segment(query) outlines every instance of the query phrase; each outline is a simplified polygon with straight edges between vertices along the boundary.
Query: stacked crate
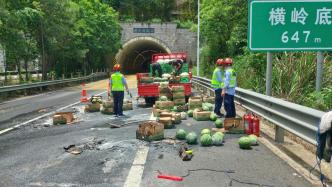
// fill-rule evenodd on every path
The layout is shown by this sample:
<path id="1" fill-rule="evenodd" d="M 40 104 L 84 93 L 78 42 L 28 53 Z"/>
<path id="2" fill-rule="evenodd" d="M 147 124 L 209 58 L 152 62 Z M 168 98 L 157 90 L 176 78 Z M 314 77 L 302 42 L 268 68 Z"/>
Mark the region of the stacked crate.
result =
<path id="1" fill-rule="evenodd" d="M 186 104 L 185 95 L 185 91 L 183 86 L 173 86 L 172 89 L 172 93 L 173 101 L 175 106 L 182 106 Z"/>
<path id="2" fill-rule="evenodd" d="M 108 100 L 105 100 L 103 101 L 101 106 L 100 111 L 102 114 L 111 115 L 114 113 L 114 108 L 113 110 L 114 104 L 114 103 L 112 99 Z"/>
<path id="3" fill-rule="evenodd" d="M 203 106 L 202 105 L 203 102 L 201 97 L 190 97 L 189 100 L 189 110 L 192 110 L 199 109 Z"/>
<path id="4" fill-rule="evenodd" d="M 169 87 L 169 84 L 166 82 L 162 82 L 161 84 L 160 82 L 159 89 L 159 97 L 166 96 L 168 100 L 170 100 L 172 95 L 171 91 Z"/>

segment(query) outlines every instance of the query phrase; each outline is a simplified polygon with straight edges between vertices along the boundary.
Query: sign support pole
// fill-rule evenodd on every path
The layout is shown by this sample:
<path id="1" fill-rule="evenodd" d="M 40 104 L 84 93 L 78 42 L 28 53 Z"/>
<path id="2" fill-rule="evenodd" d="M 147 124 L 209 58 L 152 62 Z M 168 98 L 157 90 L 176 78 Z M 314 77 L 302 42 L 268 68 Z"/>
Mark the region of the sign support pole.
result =
<path id="1" fill-rule="evenodd" d="M 200 76 L 200 67 L 199 65 L 200 61 L 199 63 L 200 59 L 200 0 L 198 0 L 198 19 L 197 34 L 197 63 L 196 61 L 197 65 L 197 76 Z"/>
<path id="2" fill-rule="evenodd" d="M 267 62 L 266 79 L 266 94 L 267 96 L 271 96 L 272 94 L 272 54 L 271 52 L 267 52 Z"/>
<path id="3" fill-rule="evenodd" d="M 267 62 L 266 79 L 266 94 L 267 96 L 271 96 L 272 94 L 272 70 L 273 56 L 271 52 L 267 52 Z M 279 143 L 283 143 L 284 141 L 284 129 L 278 126 L 275 126 L 275 141 Z"/>
<path id="4" fill-rule="evenodd" d="M 317 52 L 317 64 L 316 81 L 316 91 L 321 91 L 322 84 L 323 74 L 323 65 L 324 57 L 322 52 L 320 51 L 321 52 Z"/>

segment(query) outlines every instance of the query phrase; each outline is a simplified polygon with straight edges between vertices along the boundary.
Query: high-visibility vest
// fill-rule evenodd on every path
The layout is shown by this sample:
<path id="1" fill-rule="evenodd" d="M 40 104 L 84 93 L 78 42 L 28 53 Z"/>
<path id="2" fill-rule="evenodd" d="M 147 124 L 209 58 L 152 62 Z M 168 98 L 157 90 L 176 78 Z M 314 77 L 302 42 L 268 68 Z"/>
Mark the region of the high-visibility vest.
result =
<path id="1" fill-rule="evenodd" d="M 222 70 L 218 69 L 220 68 L 215 68 L 215 69 L 212 76 L 211 83 L 212 87 L 216 89 L 221 88 L 225 87 L 224 86 L 224 79 L 223 75 Z M 221 73 L 222 78 L 222 82 L 219 82 L 217 78 L 217 72 L 220 71 Z"/>
<path id="2" fill-rule="evenodd" d="M 124 86 L 122 81 L 123 77 L 123 75 L 119 72 L 115 72 L 117 73 L 113 73 L 111 76 L 112 86 L 112 91 L 124 91 Z"/>
<path id="3" fill-rule="evenodd" d="M 230 76 L 232 76 L 230 78 L 229 87 L 232 88 L 236 87 L 236 74 L 234 69 L 233 68 L 229 68 L 231 69 L 226 70 L 230 72 Z"/>

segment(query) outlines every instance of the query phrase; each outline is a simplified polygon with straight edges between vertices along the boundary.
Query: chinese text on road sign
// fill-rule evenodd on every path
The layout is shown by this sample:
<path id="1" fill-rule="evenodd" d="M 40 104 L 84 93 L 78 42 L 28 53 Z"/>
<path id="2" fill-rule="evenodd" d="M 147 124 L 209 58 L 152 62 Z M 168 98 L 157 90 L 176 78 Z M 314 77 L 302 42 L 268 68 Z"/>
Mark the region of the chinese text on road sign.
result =
<path id="1" fill-rule="evenodd" d="M 274 0 L 251 0 L 249 6 L 249 24 L 248 43 L 250 50 L 257 51 L 290 51 L 313 50 L 332 50 L 332 0 L 318 0 L 313 1 L 307 0 L 282 0 L 278 1 Z"/>

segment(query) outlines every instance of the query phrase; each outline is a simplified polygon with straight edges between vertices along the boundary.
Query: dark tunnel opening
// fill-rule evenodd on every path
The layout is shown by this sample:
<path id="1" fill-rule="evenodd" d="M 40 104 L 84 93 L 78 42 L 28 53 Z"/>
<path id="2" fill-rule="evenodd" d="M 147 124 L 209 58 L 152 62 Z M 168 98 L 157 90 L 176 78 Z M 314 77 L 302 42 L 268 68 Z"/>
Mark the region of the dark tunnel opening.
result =
<path id="1" fill-rule="evenodd" d="M 149 65 L 151 62 L 151 58 L 153 54 L 160 53 L 166 53 L 170 52 L 168 48 L 161 44 L 156 41 L 147 39 L 139 39 L 125 44 L 118 57 L 117 60 L 122 66 L 122 72 L 125 74 L 132 74 L 148 72 L 149 70 Z"/>

